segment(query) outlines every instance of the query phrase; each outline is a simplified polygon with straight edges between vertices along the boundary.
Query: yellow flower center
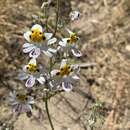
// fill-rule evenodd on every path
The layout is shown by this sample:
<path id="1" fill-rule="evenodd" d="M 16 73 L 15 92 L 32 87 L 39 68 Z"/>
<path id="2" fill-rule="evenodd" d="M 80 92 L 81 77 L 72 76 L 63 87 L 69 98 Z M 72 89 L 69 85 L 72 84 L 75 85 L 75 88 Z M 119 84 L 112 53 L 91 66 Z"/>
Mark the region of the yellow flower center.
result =
<path id="1" fill-rule="evenodd" d="M 78 37 L 77 37 L 76 33 L 72 33 L 74 34 L 71 34 L 70 38 L 66 41 L 71 44 L 78 42 L 76 41 L 78 41 Z"/>
<path id="2" fill-rule="evenodd" d="M 60 69 L 60 71 L 56 74 L 62 76 L 68 75 L 73 71 L 71 67 L 69 65 L 65 65 L 64 67 Z"/>
<path id="3" fill-rule="evenodd" d="M 31 41 L 36 42 L 41 42 L 45 40 L 46 40 L 46 38 L 43 32 L 42 32 L 37 29 L 33 30 L 32 31 L 32 32 L 30 36 Z"/>
<path id="4" fill-rule="evenodd" d="M 37 66 L 37 65 L 32 64 L 28 64 L 27 70 L 31 73 L 34 73 L 39 71 L 38 67 Z"/>
<path id="5" fill-rule="evenodd" d="M 23 94 L 17 94 L 16 96 L 18 101 L 23 103 L 27 101 L 28 99 L 27 95 Z"/>

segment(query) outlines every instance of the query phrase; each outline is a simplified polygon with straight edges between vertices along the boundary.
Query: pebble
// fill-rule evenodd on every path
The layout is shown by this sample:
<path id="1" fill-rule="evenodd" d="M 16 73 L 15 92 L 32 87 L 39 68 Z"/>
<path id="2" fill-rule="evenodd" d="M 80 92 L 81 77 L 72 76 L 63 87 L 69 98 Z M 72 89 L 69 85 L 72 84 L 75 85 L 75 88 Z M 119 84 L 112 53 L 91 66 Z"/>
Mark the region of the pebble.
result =
<path id="1" fill-rule="evenodd" d="M 130 51 L 130 45 L 128 45 L 124 48 L 128 51 Z"/>

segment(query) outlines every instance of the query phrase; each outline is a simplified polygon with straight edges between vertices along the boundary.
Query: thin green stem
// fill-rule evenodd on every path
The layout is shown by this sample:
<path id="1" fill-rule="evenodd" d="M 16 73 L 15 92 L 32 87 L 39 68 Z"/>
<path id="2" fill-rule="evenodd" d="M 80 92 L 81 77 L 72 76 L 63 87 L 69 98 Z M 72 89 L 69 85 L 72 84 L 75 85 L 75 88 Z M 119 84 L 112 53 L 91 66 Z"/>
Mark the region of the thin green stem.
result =
<path id="1" fill-rule="evenodd" d="M 48 95 L 47 93 L 45 101 L 45 106 L 47 114 L 51 128 L 53 130 L 54 130 L 54 128 L 50 115 L 48 105 L 48 97 L 47 99 Z"/>
<path id="2" fill-rule="evenodd" d="M 59 17 L 60 5 L 60 0 L 57 0 L 57 5 L 56 9 L 57 7 L 56 12 L 56 18 L 55 29 L 53 35 L 54 37 L 56 35 L 58 26 Z"/>

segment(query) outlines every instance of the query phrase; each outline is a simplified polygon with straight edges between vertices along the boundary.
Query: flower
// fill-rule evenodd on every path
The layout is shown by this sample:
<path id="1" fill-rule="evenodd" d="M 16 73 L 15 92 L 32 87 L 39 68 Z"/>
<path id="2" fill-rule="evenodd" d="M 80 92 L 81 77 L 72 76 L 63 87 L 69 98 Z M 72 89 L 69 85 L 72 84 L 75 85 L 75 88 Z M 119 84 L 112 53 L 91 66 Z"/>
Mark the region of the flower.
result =
<path id="1" fill-rule="evenodd" d="M 38 67 L 36 63 L 36 59 L 32 58 L 29 62 L 28 64 L 23 67 L 23 71 L 19 74 L 19 78 L 22 80 L 28 79 L 27 80 L 25 86 L 29 88 L 33 86 L 34 85 L 36 80 L 41 84 L 44 84 L 45 80 L 45 77 L 43 77 L 47 75 L 46 74 L 45 70 L 43 70 L 43 75 L 42 72 Z"/>
<path id="2" fill-rule="evenodd" d="M 52 0 L 48 0 L 47 2 L 43 2 L 41 7 L 42 9 L 47 6 L 51 4 Z"/>
<path id="3" fill-rule="evenodd" d="M 55 78 L 52 78 L 55 80 L 50 84 L 55 87 L 55 86 L 57 87 L 58 85 L 58 88 L 60 84 L 61 85 L 63 90 L 67 91 L 71 91 L 72 89 L 73 84 L 78 80 L 79 80 L 78 74 L 79 72 L 79 67 L 74 65 L 70 65 L 67 63 L 67 59 L 63 59 L 60 66 L 60 69 L 55 69 L 51 71 L 51 76 Z"/>
<path id="4" fill-rule="evenodd" d="M 79 11 L 73 11 L 70 13 L 70 17 L 72 21 L 77 20 L 78 20 L 81 14 Z"/>
<path id="5" fill-rule="evenodd" d="M 56 50 L 52 48 L 50 48 L 48 47 L 57 41 L 57 39 L 56 38 L 52 38 L 52 35 L 54 34 L 50 33 L 44 33 L 42 26 L 38 24 L 36 24 L 32 26 L 31 31 L 28 31 L 24 33 L 24 37 L 28 42 L 29 43 L 25 43 L 23 46 L 23 52 L 25 53 L 29 53 L 29 56 L 35 58 L 37 58 L 40 54 L 42 52 L 47 55 L 47 56 L 52 57 L 55 52 L 56 54 Z"/>
<path id="6" fill-rule="evenodd" d="M 18 114 L 24 113 L 25 111 L 25 113 L 30 112 L 32 112 L 32 105 L 34 104 L 34 100 L 33 97 L 27 95 L 22 93 L 17 93 L 14 91 L 12 92 L 10 92 L 10 96 L 9 100 L 11 105 L 13 109 L 13 112 L 16 112 Z"/>
<path id="7" fill-rule="evenodd" d="M 70 38 L 63 38 L 62 41 L 59 42 L 59 45 L 62 47 L 60 48 L 62 51 L 62 48 L 64 52 L 66 53 L 69 52 L 67 53 L 71 52 L 72 52 L 72 53 L 75 57 L 79 57 L 83 55 L 81 53 L 78 49 L 78 48 L 77 44 L 79 40 L 79 38 L 76 33 L 73 32 L 68 29 L 67 30 L 70 36 L 68 37 Z"/>

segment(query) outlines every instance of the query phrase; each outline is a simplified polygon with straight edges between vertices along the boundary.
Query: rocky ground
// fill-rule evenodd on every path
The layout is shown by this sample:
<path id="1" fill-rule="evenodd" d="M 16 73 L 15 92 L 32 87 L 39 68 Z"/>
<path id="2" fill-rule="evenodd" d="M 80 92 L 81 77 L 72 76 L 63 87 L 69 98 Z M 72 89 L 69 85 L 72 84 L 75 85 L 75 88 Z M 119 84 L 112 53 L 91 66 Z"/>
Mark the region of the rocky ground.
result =
<path id="1" fill-rule="evenodd" d="M 130 27 L 130 1 L 128 0 L 71 0 L 71 3 L 65 4 L 64 8 L 61 7 L 61 14 L 68 14 L 72 10 L 79 10 L 81 13 L 81 19 L 75 22 L 71 23 L 71 28 L 77 30 L 81 38 L 81 48 L 83 55 L 79 62 L 88 63 L 94 62 L 98 65 L 92 68 L 85 68 L 81 70 L 81 78 L 80 85 L 77 86 L 75 91 L 68 93 L 63 93 L 51 99 L 49 103 L 52 119 L 54 124 L 55 130 L 126 130 L 130 130 L 130 67 Z M 10 124 L 14 118 L 11 113 L 11 109 L 7 104 L 5 100 L 10 90 L 23 85 L 17 78 L 17 75 L 20 68 L 26 62 L 26 58 L 22 51 L 22 44 L 24 43 L 23 32 L 35 22 L 32 17 L 35 15 L 40 15 L 44 12 L 40 9 L 41 1 L 39 0 L 0 0 L 0 9 L 1 7 L 0 16 L 0 130 L 7 130 L 8 126 L 11 130 Z M 25 115 L 21 115 L 14 123 L 14 130 L 51 130 L 48 121 L 44 105 L 40 103 L 40 107 L 43 108 L 43 120 L 38 121 L 36 113 L 35 113 L 33 118 L 29 118 Z M 92 107 L 100 104 L 102 104 L 97 111 L 95 116 Z M 90 117 L 97 117 L 94 122 Z M 55 7 L 55 2 L 53 6 Z"/>

